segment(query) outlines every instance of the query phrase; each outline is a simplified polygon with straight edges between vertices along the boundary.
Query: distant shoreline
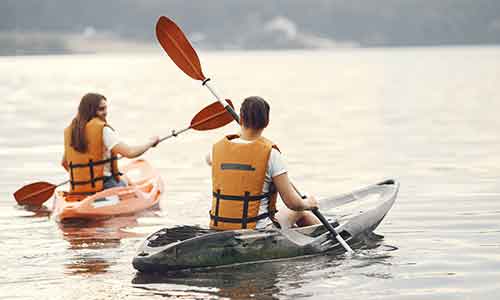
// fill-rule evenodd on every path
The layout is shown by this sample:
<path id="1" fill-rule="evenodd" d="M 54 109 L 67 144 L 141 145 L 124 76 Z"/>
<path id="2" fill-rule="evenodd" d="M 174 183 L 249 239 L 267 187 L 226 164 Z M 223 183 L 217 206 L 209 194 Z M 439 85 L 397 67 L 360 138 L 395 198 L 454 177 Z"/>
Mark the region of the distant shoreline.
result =
<path id="1" fill-rule="evenodd" d="M 152 51 L 157 46 L 153 43 L 140 42 L 134 40 L 122 39 L 111 34 L 104 34 L 94 35 L 90 37 L 80 34 L 58 33 L 38 33 L 0 32 L 0 56 L 46 55 L 69 54 L 85 54 L 109 52 L 115 53 L 120 52 Z"/>
<path id="2" fill-rule="evenodd" d="M 157 51 L 159 46 L 155 40 L 151 42 L 120 38 L 120 37 L 110 33 L 95 34 L 91 36 L 86 36 L 82 34 L 69 33 L 25 32 L 0 32 L 0 56 L 60 55 L 81 54 L 116 53 L 136 53 L 141 52 L 145 53 Z M 432 44 L 420 45 L 416 44 L 404 45 L 371 46 L 361 46 L 351 43 L 342 43 L 330 44 L 326 46 L 317 45 L 316 47 L 309 47 L 297 45 L 288 48 L 284 47 L 266 47 L 262 46 L 258 48 L 234 47 L 226 45 L 221 45 L 218 47 L 204 43 L 193 43 L 196 49 L 224 51 L 268 51 L 299 50 L 331 50 L 354 49 L 403 48 L 442 47 L 498 47 L 500 44 L 446 44 L 438 45 Z"/>

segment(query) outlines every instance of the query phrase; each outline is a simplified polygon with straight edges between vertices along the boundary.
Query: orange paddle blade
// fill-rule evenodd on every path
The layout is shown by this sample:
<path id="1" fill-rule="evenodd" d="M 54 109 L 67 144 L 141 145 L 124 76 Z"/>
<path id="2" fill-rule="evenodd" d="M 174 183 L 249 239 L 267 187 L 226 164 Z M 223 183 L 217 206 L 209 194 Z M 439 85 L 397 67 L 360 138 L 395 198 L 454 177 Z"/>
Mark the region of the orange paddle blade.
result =
<path id="1" fill-rule="evenodd" d="M 157 22 L 156 27 L 156 33 L 158 40 L 163 48 L 178 67 L 182 70 L 189 76 L 197 80 L 205 80 L 205 76 L 203 75 L 199 59 L 195 51 L 180 28 L 170 19 L 162 15 Z"/>
<path id="2" fill-rule="evenodd" d="M 40 206 L 52 196 L 56 187 L 56 186 L 50 183 L 46 182 L 37 182 L 25 186 L 21 188 L 14 193 L 14 196 L 19 205 L 25 205 Z"/>
<path id="3" fill-rule="evenodd" d="M 191 128 L 201 131 L 208 130 L 219 128 L 233 121 L 233 116 L 220 104 L 221 103 L 217 101 L 201 110 L 191 121 Z M 229 105 L 234 109 L 232 102 L 228 99 L 226 99 Z"/>

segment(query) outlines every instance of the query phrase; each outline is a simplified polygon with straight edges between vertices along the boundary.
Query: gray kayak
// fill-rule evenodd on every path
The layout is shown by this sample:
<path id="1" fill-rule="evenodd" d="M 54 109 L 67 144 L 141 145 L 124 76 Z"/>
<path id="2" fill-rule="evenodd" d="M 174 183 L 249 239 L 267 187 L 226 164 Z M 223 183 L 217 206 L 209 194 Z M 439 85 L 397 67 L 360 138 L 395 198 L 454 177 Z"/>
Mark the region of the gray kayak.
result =
<path id="1" fill-rule="evenodd" d="M 322 224 L 282 230 L 278 229 L 216 231 L 202 230 L 200 234 L 187 235 L 177 239 L 170 236 L 173 229 L 162 229 L 148 236 L 139 248 L 132 264 L 136 270 L 143 272 L 166 272 L 174 270 L 209 267 L 214 267 L 297 257 L 317 254 L 329 251 L 343 251 L 342 246 L 331 235 Z M 388 180 L 345 194 L 320 200 L 320 211 L 326 216 L 335 216 L 330 222 L 350 246 L 355 245 L 374 230 L 380 223 L 393 205 L 399 189 L 399 183 L 394 180 Z"/>

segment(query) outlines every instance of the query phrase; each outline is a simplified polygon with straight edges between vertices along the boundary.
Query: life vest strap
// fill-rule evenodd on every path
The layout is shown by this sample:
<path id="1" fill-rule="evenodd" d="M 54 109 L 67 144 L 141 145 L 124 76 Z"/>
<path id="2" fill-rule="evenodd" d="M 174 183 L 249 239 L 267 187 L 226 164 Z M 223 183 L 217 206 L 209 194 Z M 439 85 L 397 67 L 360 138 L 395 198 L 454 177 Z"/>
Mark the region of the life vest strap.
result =
<path id="1" fill-rule="evenodd" d="M 212 193 L 216 200 L 214 214 L 210 213 L 210 216 L 213 221 L 214 226 L 218 226 L 218 222 L 233 223 L 240 223 L 243 229 L 247 229 L 248 223 L 252 223 L 265 218 L 272 216 L 274 216 L 274 212 L 267 212 L 258 216 L 249 218 L 248 215 L 249 205 L 250 201 L 259 201 L 264 198 L 270 197 L 274 192 L 269 192 L 261 195 L 257 195 L 251 196 L 247 190 L 243 196 L 227 195 L 220 194 L 220 190 L 218 190 Z M 221 200 L 243 201 L 243 205 L 242 218 L 231 218 L 223 217 L 219 216 L 219 209 Z"/>
<path id="2" fill-rule="evenodd" d="M 90 176 L 91 180 L 90 181 L 92 188 L 95 188 L 95 182 L 96 180 L 94 172 L 94 164 L 92 160 L 89 160 L 88 166 L 89 168 Z"/>
<path id="3" fill-rule="evenodd" d="M 246 191 L 244 197 L 243 211 L 242 224 L 242 228 L 245 229 L 247 228 L 248 218 L 248 213 L 250 192 Z"/>
<path id="4" fill-rule="evenodd" d="M 225 217 L 215 216 L 210 213 L 210 218 L 215 221 L 216 217 L 218 221 L 228 223 L 243 223 L 244 221 L 244 219 L 236 218 L 229 218 Z M 249 223 L 256 222 L 259 220 L 269 217 L 269 213 L 265 213 L 263 214 L 256 216 L 258 217 L 246 218 L 246 222 Z"/>
<path id="5" fill-rule="evenodd" d="M 214 226 L 218 226 L 219 215 L 220 201 L 221 197 L 220 199 L 221 193 L 220 195 L 220 190 L 216 190 L 218 191 L 213 193 L 216 198 L 215 214 L 213 218 L 214 222 Z"/>
<path id="6" fill-rule="evenodd" d="M 95 177 L 94 166 L 101 165 L 108 163 L 112 163 L 114 161 L 120 159 L 116 156 L 111 156 L 113 157 L 103 160 L 96 160 L 98 161 L 89 160 L 89 163 L 81 164 L 75 164 L 72 162 L 69 163 L 70 175 L 70 182 L 73 191 L 75 186 L 80 185 L 84 185 L 91 184 L 92 188 L 95 188 L 95 182 L 101 180 L 103 181 L 110 176 Z M 73 180 L 74 177 L 73 170 L 77 168 L 89 168 L 90 178 L 92 179 L 85 181 L 77 181 Z M 124 175 L 120 172 L 116 173 L 114 168 L 111 168 L 112 177 Z"/>
<path id="7" fill-rule="evenodd" d="M 113 157 L 103 160 L 94 161 L 90 161 L 90 163 L 77 164 L 71 163 L 70 164 L 70 169 L 77 168 L 81 168 L 88 167 L 92 164 L 94 166 L 105 164 L 120 159 L 116 156 L 113 156 Z"/>
<path id="8" fill-rule="evenodd" d="M 100 181 L 100 180 L 104 181 L 105 179 L 109 177 L 110 176 L 103 176 L 101 177 L 93 178 L 93 179 L 85 181 L 76 181 L 70 180 L 70 182 L 73 186 L 78 185 L 85 185 L 90 183 L 91 184 L 96 181 Z"/>
<path id="9" fill-rule="evenodd" d="M 73 163 L 71 162 L 69 163 L 70 173 L 70 180 L 71 190 L 74 190 L 75 186 L 73 182 L 74 182 L 73 180 L 74 176 L 73 167 Z"/>
<path id="10" fill-rule="evenodd" d="M 270 192 L 261 195 L 257 195 L 251 196 L 250 195 L 246 196 L 226 195 L 222 194 L 221 195 L 219 191 L 217 192 L 213 192 L 213 196 L 219 199 L 223 200 L 227 200 L 246 201 L 257 201 L 268 197 L 272 195 L 272 193 Z"/>

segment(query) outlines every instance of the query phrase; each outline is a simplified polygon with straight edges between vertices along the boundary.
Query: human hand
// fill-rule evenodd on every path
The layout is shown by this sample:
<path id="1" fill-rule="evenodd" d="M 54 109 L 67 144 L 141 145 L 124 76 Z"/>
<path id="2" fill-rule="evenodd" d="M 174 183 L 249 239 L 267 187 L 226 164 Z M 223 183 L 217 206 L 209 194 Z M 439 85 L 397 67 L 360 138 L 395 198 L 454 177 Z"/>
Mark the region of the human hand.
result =
<path id="1" fill-rule="evenodd" d="M 150 147 L 156 147 L 160 141 L 160 138 L 158 136 L 154 136 L 149 139 L 150 141 Z"/>
<path id="2" fill-rule="evenodd" d="M 315 197 L 313 196 L 309 196 L 305 199 L 306 205 L 306 210 L 311 210 L 319 208 L 319 203 Z"/>

